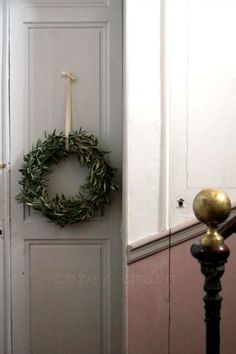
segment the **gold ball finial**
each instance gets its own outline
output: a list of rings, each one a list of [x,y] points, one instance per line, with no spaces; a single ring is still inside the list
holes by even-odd
[[[208,225],[213,224],[218,224],[226,220],[230,213],[231,209],[231,203],[229,198],[225,192],[219,189],[209,188],[210,189],[205,189],[199,192],[196,196],[193,203],[193,207],[194,213],[198,220]]]
[[[200,243],[205,246],[213,246],[223,244],[224,240],[217,230],[217,225],[221,223],[226,220],[230,213],[231,209],[231,203],[229,198],[225,192],[219,189],[209,188],[210,189],[205,189],[198,193],[195,198],[193,204],[193,210],[195,215],[198,220],[202,222],[208,226],[206,236],[205,234]]]

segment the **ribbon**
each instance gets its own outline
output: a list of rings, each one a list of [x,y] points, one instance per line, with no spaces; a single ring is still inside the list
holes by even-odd
[[[66,77],[67,79],[67,86],[66,105],[65,125],[65,138],[66,136],[65,148],[68,152],[69,150],[69,135],[72,129],[72,82],[76,80],[76,78],[69,72],[62,72],[62,76]]]

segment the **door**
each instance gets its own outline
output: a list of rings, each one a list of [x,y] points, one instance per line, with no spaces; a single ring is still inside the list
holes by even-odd
[[[66,83],[61,73],[70,70],[77,79],[73,86],[73,128],[78,130],[80,126],[97,136],[102,147],[111,151],[110,160],[113,166],[117,168],[116,179],[121,184],[122,100],[122,42],[121,38],[122,16],[121,0],[11,0],[10,5],[10,107],[11,129],[11,225],[12,307],[12,354],[121,354],[121,239],[120,235],[121,217],[121,192],[115,193],[112,200],[112,205],[106,209],[104,216],[98,216],[85,223],[60,228],[38,213],[14,200],[20,189],[19,180],[23,155],[29,151],[38,138],[43,138],[45,131],[64,131]],[[48,187],[51,193],[75,194],[79,184],[83,182],[87,172],[79,167],[76,161],[69,159],[57,166],[49,176]]]

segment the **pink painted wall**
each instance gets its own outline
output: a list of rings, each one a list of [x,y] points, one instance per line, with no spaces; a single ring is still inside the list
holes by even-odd
[[[128,328],[129,334],[129,354],[155,354],[159,353],[163,354],[167,354],[168,330],[168,300],[169,296],[168,281],[168,251],[163,251],[159,256],[157,261],[157,255],[146,258],[129,266],[129,287],[128,302],[129,324]]]
[[[129,318],[129,354],[203,354],[205,350],[205,341],[204,314],[202,298],[204,294],[202,289],[203,283],[203,277],[200,272],[200,265],[192,257],[189,250],[194,241],[192,240],[174,247],[170,251],[166,250],[134,263],[129,266],[128,312]],[[231,249],[231,253],[222,282],[223,286],[222,294],[224,298],[223,302],[221,332],[221,354],[236,354],[236,303],[235,299],[236,291],[236,234],[226,242]]]

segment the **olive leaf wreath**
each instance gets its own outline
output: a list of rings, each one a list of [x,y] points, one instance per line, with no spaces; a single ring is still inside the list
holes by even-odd
[[[51,134],[45,133],[45,141],[38,140],[35,146],[33,146],[31,151],[24,156],[22,168],[20,169],[21,175],[20,183],[22,187],[20,192],[16,198],[19,202],[24,203],[39,211],[53,222],[63,227],[70,224],[85,221],[100,212],[103,214],[105,206],[110,204],[112,191],[118,190],[118,186],[114,181],[115,170],[104,157],[108,152],[99,148],[97,139],[94,135],[90,135],[81,128],[80,130],[71,132],[69,136],[69,150],[65,150],[65,144],[66,138],[64,133],[56,133],[55,129]],[[77,195],[68,197],[56,195],[55,197],[50,198],[47,191],[47,175],[50,171],[49,169],[52,164],[56,164],[65,159],[72,154],[76,155],[81,167],[87,166],[90,170],[90,172],[85,183],[79,187]]]

